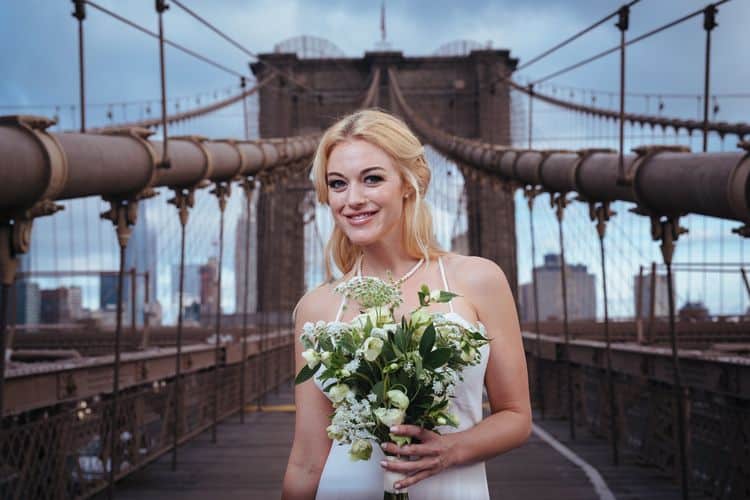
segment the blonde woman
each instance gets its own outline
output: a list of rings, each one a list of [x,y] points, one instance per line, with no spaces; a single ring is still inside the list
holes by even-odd
[[[381,500],[383,493],[383,475],[385,468],[408,474],[396,487],[408,488],[410,499],[489,499],[484,461],[519,446],[528,438],[532,426],[526,366],[514,301],[505,276],[498,266],[485,258],[462,256],[441,250],[434,238],[429,208],[424,201],[431,175],[421,143],[403,122],[396,117],[378,110],[364,110],[345,117],[326,130],[318,147],[313,164],[313,181],[319,202],[329,205],[336,226],[326,248],[327,283],[307,293],[299,302],[295,311],[295,331],[299,333],[306,322],[341,320],[349,321],[359,312],[358,304],[347,304],[335,291],[329,259],[344,273],[342,281],[358,275],[401,278],[404,302],[395,313],[397,318],[417,307],[417,291],[423,282],[433,289],[446,289],[460,295],[452,301],[429,306],[435,312],[453,312],[472,323],[482,321],[492,342],[482,348],[482,362],[464,370],[464,381],[457,384],[452,407],[460,422],[459,428],[440,428],[441,434],[402,424],[393,433],[415,437],[417,442],[400,449],[399,454],[411,456],[411,462],[385,462],[383,452],[377,447],[369,461],[350,462],[346,446],[337,446],[325,433],[334,409],[316,378],[295,387],[296,422],[294,440],[283,484],[284,500],[311,499]],[[296,343],[296,372],[305,364],[299,339]],[[482,419],[483,388],[487,393],[491,414]],[[396,445],[388,442],[385,452],[397,453]]]

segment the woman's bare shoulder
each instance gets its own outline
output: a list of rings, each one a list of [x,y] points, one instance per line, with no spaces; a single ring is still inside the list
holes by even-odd
[[[340,279],[332,282],[325,282],[318,286],[310,290],[300,299],[295,308],[295,318],[298,320],[311,321],[324,320],[329,321],[333,320],[338,308],[341,296],[333,290],[340,283]]]
[[[469,256],[452,253],[448,253],[443,258],[447,273],[453,278],[453,281],[456,285],[469,290],[479,287],[483,287],[492,286],[496,287],[504,285],[507,281],[505,274],[499,266],[494,262],[488,259],[477,256]]]

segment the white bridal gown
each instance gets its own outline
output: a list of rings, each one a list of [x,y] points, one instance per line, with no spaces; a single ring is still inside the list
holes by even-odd
[[[379,462],[385,458],[382,449],[374,442],[372,455],[369,461],[351,461],[348,454],[349,445],[343,445],[333,441],[319,484],[316,500],[383,500],[383,470]],[[409,500],[487,500],[489,496],[484,461],[468,465],[454,466],[408,487]],[[437,428],[442,434],[469,429],[482,420],[482,399],[485,374],[489,352],[489,343],[481,347],[481,360],[480,364],[467,367],[463,372],[464,379],[455,386],[455,396],[451,401],[451,410],[459,418],[459,428],[445,426]],[[442,259],[438,260],[445,290],[449,290],[443,266]],[[339,321],[344,307],[340,306],[336,320]],[[315,376],[315,384],[322,390],[321,381]],[[357,262],[357,274],[361,276],[360,262]],[[453,314],[452,303],[448,304]]]

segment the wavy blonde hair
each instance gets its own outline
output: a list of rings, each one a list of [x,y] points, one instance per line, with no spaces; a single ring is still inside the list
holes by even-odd
[[[434,235],[430,208],[424,199],[431,179],[431,172],[421,143],[404,122],[390,114],[377,109],[365,109],[343,117],[326,130],[315,153],[312,169],[313,183],[319,202],[328,205],[328,188],[326,176],[329,157],[334,148],[341,143],[356,139],[365,141],[383,150],[392,160],[399,171],[402,181],[412,187],[412,192],[404,200],[401,241],[406,251],[412,258],[423,258],[429,263],[431,259],[447,253],[439,247]],[[353,244],[339,227],[335,226],[325,250],[326,281],[333,281],[331,259],[344,274],[352,269],[358,256],[363,250],[357,245]]]

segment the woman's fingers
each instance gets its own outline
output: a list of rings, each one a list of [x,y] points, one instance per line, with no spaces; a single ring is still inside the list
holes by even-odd
[[[413,425],[403,425],[391,426],[390,432],[397,435],[408,436],[420,438],[423,437],[423,434],[430,431],[426,431],[421,427]]]
[[[409,487],[426,478],[431,476],[437,472],[437,471],[427,469],[419,472],[404,479],[398,481],[393,485],[397,489],[401,489]]]
[[[427,469],[434,469],[439,464],[439,460],[435,458],[425,458],[414,461],[402,460],[404,461],[391,461],[387,460],[381,461],[381,466],[386,469],[391,471],[404,473],[407,474],[414,474]]]
[[[438,450],[429,445],[423,444],[413,444],[401,446],[391,442],[381,444],[384,451],[392,455],[415,456],[433,456],[438,454]]]

